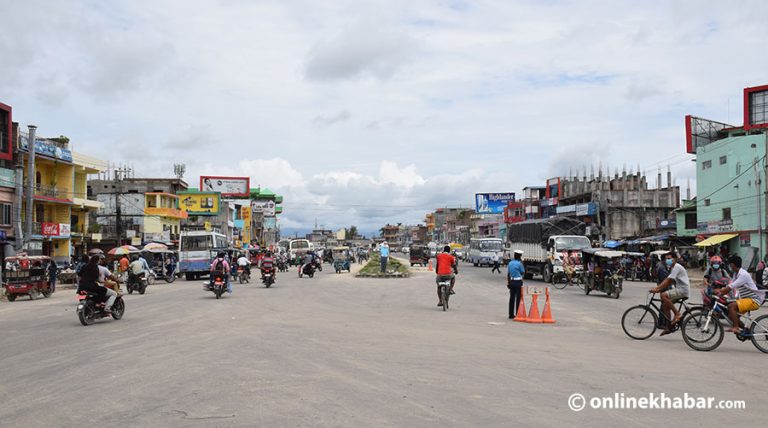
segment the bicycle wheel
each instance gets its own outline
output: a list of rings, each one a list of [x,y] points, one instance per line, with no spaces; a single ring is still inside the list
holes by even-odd
[[[754,320],[750,328],[751,340],[754,346],[763,353],[768,353],[768,314],[759,317]]]
[[[557,289],[564,289],[568,284],[569,283],[563,281],[559,276],[554,275],[552,281],[552,285]]]
[[[583,275],[578,275],[574,278],[573,283],[573,284],[577,286],[579,289],[584,290],[584,279]]]
[[[724,331],[723,327],[715,316],[711,315],[709,310],[701,308],[691,310],[681,323],[682,336],[686,344],[693,349],[699,351],[711,351],[715,349],[722,343],[724,336]]]
[[[657,328],[657,315],[649,306],[643,305],[637,305],[626,310],[622,317],[622,330],[631,338],[637,340],[644,340],[653,336]]]

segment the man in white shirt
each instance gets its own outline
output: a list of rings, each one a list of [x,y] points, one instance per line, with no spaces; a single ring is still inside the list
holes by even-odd
[[[729,258],[729,262],[731,269],[735,274],[734,279],[729,286],[714,290],[714,293],[722,296],[732,291],[736,300],[728,303],[728,309],[729,315],[732,325],[731,332],[736,333],[740,333],[739,322],[739,315],[748,312],[759,309],[765,299],[765,292],[757,288],[751,276],[746,270],[742,268],[742,261],[741,257],[735,255]]]
[[[250,274],[251,272],[251,264],[249,260],[245,255],[246,254],[241,254],[239,258],[237,259],[237,263],[238,267],[241,267]]]
[[[108,285],[107,280],[110,280],[114,282],[114,284],[119,284],[118,278],[109,271],[105,266],[106,262],[106,258],[102,257],[98,266],[99,270],[99,285],[105,288],[106,294],[107,299],[105,305],[105,312],[110,312],[111,308],[115,301],[117,297],[117,292]]]

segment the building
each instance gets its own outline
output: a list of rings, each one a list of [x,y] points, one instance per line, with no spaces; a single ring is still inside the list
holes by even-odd
[[[385,242],[386,241],[390,246],[396,245],[398,238],[400,229],[398,225],[392,225],[388,224],[380,229],[381,236]]]
[[[698,233],[697,211],[696,204],[696,198],[689,200],[683,200],[681,207],[675,210],[676,222],[676,234],[679,239],[686,239],[695,238]]]
[[[540,208],[541,201],[546,198],[546,186],[529,186],[524,188],[523,189],[523,200],[522,200],[524,211],[524,215],[526,219],[533,219],[542,218],[541,207]]]
[[[187,189],[187,183],[179,178],[135,178],[128,169],[109,170],[99,178],[88,181],[88,195],[103,205],[93,216],[97,225],[93,228],[102,236],[100,246],[104,248],[127,244],[140,245],[145,242],[154,241],[173,243],[178,240],[180,229],[180,222],[184,217],[177,202],[174,208],[171,196]]]
[[[14,162],[14,152],[16,148],[14,135],[14,126],[12,120],[12,108],[6,104],[0,103],[0,258],[14,253],[15,238],[14,227],[14,220],[19,220],[18,204],[16,190],[16,172]]]
[[[19,132],[19,159],[22,163],[25,183],[30,175],[28,161],[30,145],[35,149],[34,176],[35,185],[32,197],[32,233],[26,240],[28,254],[46,255],[52,257],[58,263],[69,263],[72,257],[82,256],[93,238],[90,233],[89,224],[89,214],[100,208],[101,204],[94,201],[88,201],[86,186],[88,176],[102,172],[106,164],[96,159],[74,153],[69,148],[69,140],[65,137],[43,139],[35,138],[34,145],[30,143],[28,134]],[[26,222],[27,201],[25,197],[22,204],[22,218]]]
[[[601,240],[616,240],[625,238],[669,234],[675,233],[674,210],[679,207],[680,191],[679,186],[673,186],[671,171],[667,172],[667,184],[663,187],[661,173],[659,172],[655,188],[649,188],[646,177],[638,171],[634,173],[623,171],[620,175],[617,170],[613,176],[605,175],[600,169],[597,176],[569,177],[557,179],[558,189],[549,192],[558,196],[549,198],[548,207],[555,207],[556,215],[574,217],[586,223],[588,227],[588,235]]]
[[[691,116],[685,117],[687,153],[696,154],[697,178],[696,219],[699,245],[713,249],[720,246],[727,254],[739,254],[744,258],[746,266],[754,266],[766,250],[765,231],[766,223],[766,147],[768,143],[768,85],[744,89],[744,117],[742,126],[735,126]]]

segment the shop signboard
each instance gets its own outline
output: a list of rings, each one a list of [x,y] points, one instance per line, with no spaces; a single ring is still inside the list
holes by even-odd
[[[220,200],[220,194],[216,192],[178,192],[180,209],[191,216],[214,216],[219,214],[221,205]]]
[[[253,200],[251,204],[253,213],[259,213],[265,217],[275,217],[275,209],[276,203],[272,200],[257,199]]]

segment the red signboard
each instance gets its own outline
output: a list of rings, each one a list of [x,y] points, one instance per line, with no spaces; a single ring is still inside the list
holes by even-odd
[[[508,202],[507,207],[504,208],[504,222],[508,224],[520,222],[525,220],[524,209],[524,202]]]
[[[745,88],[743,101],[744,105],[743,111],[744,119],[744,127],[746,131],[754,128],[768,128],[768,85],[762,86]]]
[[[59,236],[60,233],[59,228],[59,223],[42,223],[41,226],[41,234],[44,236]]]

